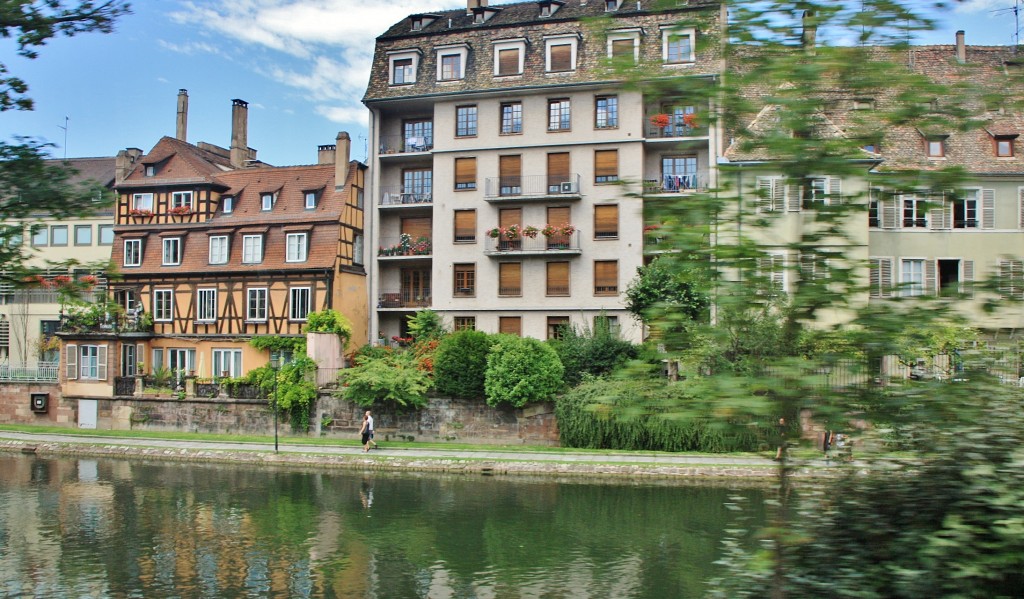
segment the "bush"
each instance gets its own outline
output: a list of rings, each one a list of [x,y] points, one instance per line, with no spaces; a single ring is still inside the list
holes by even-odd
[[[548,400],[563,387],[564,368],[554,350],[543,342],[530,338],[522,338],[511,335],[499,335],[487,354],[487,368],[485,376],[485,392],[488,405],[495,406],[505,402],[517,408],[532,402]]]
[[[461,398],[483,398],[485,394],[484,384],[487,367],[487,355],[495,340],[492,336],[480,331],[465,330],[457,332],[442,339],[434,356],[434,373],[436,390],[443,395]]]
[[[414,314],[407,317],[408,331],[408,335],[416,342],[421,342],[434,339],[439,339],[445,332],[444,326],[438,313],[432,310],[419,310]]]
[[[411,352],[390,352],[380,355],[357,354],[353,367],[342,371],[338,379],[343,388],[337,395],[366,408],[376,403],[392,403],[402,408],[410,407],[421,408],[427,404],[426,393],[432,385],[432,381],[428,373],[417,367],[416,358]]]
[[[629,360],[638,357],[637,347],[613,334],[607,318],[598,318],[592,331],[586,328],[580,331],[573,327],[565,326],[562,331],[562,338],[549,341],[559,357],[565,369],[565,382],[570,386],[578,385],[585,375],[602,376],[611,372]]]
[[[334,333],[342,338],[342,346],[344,349],[352,335],[352,329],[351,324],[344,315],[332,309],[326,309],[322,311],[312,312],[307,315],[307,319],[306,332]]]
[[[251,370],[244,378],[245,382],[258,385],[272,407],[276,402],[279,409],[289,414],[293,430],[300,432],[308,432],[310,413],[317,397],[317,388],[314,382],[310,380],[308,375],[316,370],[316,363],[308,356],[300,356],[289,362],[283,364],[276,372],[268,365]]]

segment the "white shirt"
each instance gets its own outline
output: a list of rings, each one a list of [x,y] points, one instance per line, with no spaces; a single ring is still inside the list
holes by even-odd
[[[367,419],[367,430],[368,432],[372,432],[374,428],[373,420],[372,416],[368,416]]]

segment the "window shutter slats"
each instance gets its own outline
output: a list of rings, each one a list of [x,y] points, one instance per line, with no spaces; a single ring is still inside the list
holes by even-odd
[[[512,335],[521,336],[521,317],[510,317],[504,316],[499,318],[499,333],[512,334]]]
[[[791,212],[800,212],[802,205],[803,187],[798,185],[783,185],[781,180],[777,181],[780,191],[784,190],[786,209]],[[778,210],[783,210],[783,202],[781,196],[776,204]]]
[[[594,266],[594,282],[596,294],[616,294],[618,290],[618,261],[595,261]]]
[[[571,44],[562,44],[558,45],[552,45],[549,50],[550,52],[550,63],[552,71],[568,71],[572,69],[571,48]]]
[[[547,210],[547,218],[548,224],[554,225],[556,226],[570,223],[570,207],[549,207]]]
[[[595,237],[599,238],[618,237],[618,205],[599,205],[594,207],[594,233]]]
[[[78,346],[75,344],[66,344],[66,371],[67,379],[73,380],[78,378]]]
[[[569,285],[569,262],[548,262],[547,269],[546,294],[552,296],[568,296],[570,292]]]
[[[961,293],[963,293],[969,297],[973,297],[974,292],[974,288],[973,284],[974,280],[974,261],[970,260],[965,260],[962,262],[963,268],[963,283],[961,287]]]
[[[510,75],[519,73],[519,49],[517,48],[499,50],[499,75]]]
[[[401,233],[410,235],[413,240],[424,238],[430,239],[432,235],[432,229],[431,218],[427,217],[419,218],[403,218],[401,222]]]
[[[937,285],[937,269],[935,260],[925,260],[925,293],[936,294],[938,290]]]
[[[462,188],[475,183],[476,179],[476,158],[455,158],[455,181],[457,189]]]
[[[887,229],[891,229],[896,228],[897,220],[897,200],[893,198],[888,198],[880,201],[882,228]]]
[[[521,209],[517,208],[509,208],[499,210],[499,227],[508,227],[512,225],[518,225],[522,224],[522,216]]]
[[[833,205],[840,205],[844,203],[844,200],[841,194],[841,178],[837,177],[828,177],[828,193],[830,197],[830,203]]]
[[[1018,190],[1019,223],[1019,228],[1024,229],[1024,187],[1019,187]]]
[[[880,296],[884,298],[888,298],[892,297],[893,263],[891,259],[886,258],[880,260]]]
[[[618,150],[597,150],[595,153],[595,177],[613,177],[618,175]]]
[[[500,185],[503,187],[517,187],[520,185],[521,169],[521,156],[516,155],[512,156],[499,156],[499,171]]]
[[[995,229],[994,216],[994,206],[995,202],[994,191],[993,189],[982,189],[982,214],[981,225],[983,229]]]
[[[457,210],[454,214],[454,235],[455,241],[465,241],[474,240],[476,236],[476,210]]]
[[[103,345],[97,347],[97,379],[103,381],[107,379],[107,345]]]
[[[522,274],[521,263],[515,262],[508,262],[499,264],[499,295],[521,295],[521,286]]]

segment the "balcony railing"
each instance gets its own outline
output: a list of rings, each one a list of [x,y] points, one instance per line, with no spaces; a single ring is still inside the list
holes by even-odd
[[[381,238],[378,253],[378,257],[397,257],[420,256],[430,256],[432,253],[432,242],[430,238],[422,237],[415,239],[406,234],[396,238]]]
[[[59,363],[47,363],[41,362],[34,365],[12,365],[5,363],[0,363],[0,382],[57,382]]]
[[[708,127],[695,127],[682,124],[671,124],[663,126],[654,125],[648,122],[646,129],[646,138],[669,138],[692,137],[704,137],[708,135]]]
[[[519,237],[512,239],[501,237],[497,238],[485,237],[485,254],[520,253],[575,252],[580,252],[580,232],[577,231],[570,235],[559,234],[548,236],[539,235],[535,237]]]
[[[392,135],[390,136],[381,136],[380,141],[380,154],[412,153],[430,151],[433,147],[433,139],[432,135],[424,136],[414,136]]]
[[[427,288],[414,289],[416,290],[409,289],[384,291],[379,294],[378,301],[378,308],[421,308],[430,307],[432,300],[431,290]]]
[[[520,199],[526,197],[571,197],[580,195],[580,177],[577,173],[562,177],[554,178],[544,175],[492,177],[485,180],[485,198],[513,198]]]
[[[414,205],[419,204],[427,204],[432,203],[432,194],[430,191],[413,193],[403,191],[401,187],[386,187],[382,188],[380,201],[379,205],[384,206]]]
[[[708,172],[700,172],[681,175],[664,175],[656,179],[646,179],[643,184],[643,191],[646,193],[662,194],[663,193],[685,193],[709,188],[708,187]]]

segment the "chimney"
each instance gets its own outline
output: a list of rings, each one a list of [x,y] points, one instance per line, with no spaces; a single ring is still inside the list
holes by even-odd
[[[176,139],[187,142],[187,128],[188,106],[188,95],[186,89],[179,89],[178,93],[177,102]]]
[[[816,27],[815,14],[813,10],[808,10],[803,13],[803,31],[801,41],[803,47],[806,53],[811,54],[815,54],[816,40]]]
[[[232,124],[230,154],[230,163],[235,168],[242,168],[246,166],[246,159],[249,158],[249,152],[247,144],[247,109],[248,103],[240,99],[232,99]]]
[[[137,161],[143,154],[142,150],[137,148],[128,148],[119,151],[115,159],[115,185],[121,183],[129,174]]]
[[[469,15],[473,14],[474,9],[479,8],[488,7],[488,0],[467,0],[467,10],[466,14]]]
[[[336,156],[336,145],[318,145],[318,165],[334,164]]]
[[[956,32],[956,57],[958,62],[962,63],[966,62],[965,33],[963,29]]]
[[[335,159],[335,185],[336,189],[340,189],[345,185],[349,167],[351,142],[349,134],[345,131],[337,133],[335,148],[336,148]]]

